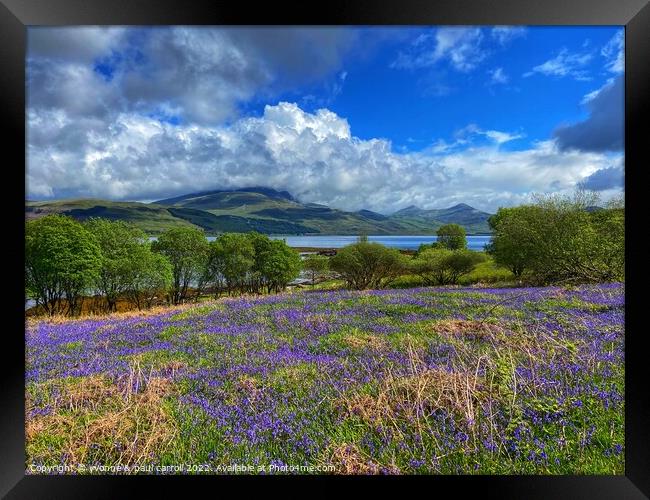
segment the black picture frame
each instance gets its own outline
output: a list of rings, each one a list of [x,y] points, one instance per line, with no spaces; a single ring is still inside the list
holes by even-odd
[[[32,25],[138,25],[173,24],[218,25],[222,24],[269,25],[307,24],[407,25],[625,25],[625,145],[627,226],[641,229],[643,203],[641,174],[650,164],[643,123],[650,110],[650,6],[646,0],[450,0],[445,2],[409,0],[382,2],[331,0],[321,5],[265,3],[252,5],[201,0],[188,1],[154,0],[0,0],[0,98],[6,130],[3,150],[4,176],[9,179],[4,192],[12,197],[5,207],[16,232],[8,237],[18,247],[7,252],[6,268],[13,272],[5,301],[9,312],[2,324],[2,417],[0,428],[0,494],[9,498],[117,498],[132,492],[135,484],[145,482],[149,494],[157,487],[168,493],[170,485],[181,485],[182,489],[214,479],[243,486],[242,479],[264,487],[271,481],[264,478],[166,478],[110,476],[79,477],[25,476],[24,393],[24,319],[19,301],[23,293],[24,191],[25,174],[19,167],[25,160],[25,67],[26,27]],[[626,470],[624,476],[438,476],[399,478],[377,478],[382,489],[390,483],[396,486],[423,480],[433,482],[426,487],[431,495],[442,495],[442,486],[456,496],[474,495],[504,498],[647,498],[650,494],[650,422],[648,418],[649,394],[646,384],[645,353],[642,347],[646,330],[642,326],[642,278],[641,245],[638,232],[627,233],[626,268]],[[304,478],[309,480],[323,486],[327,477]],[[286,478],[273,478],[273,484],[287,486]],[[348,486],[352,478],[329,478]],[[360,478],[370,487],[369,478]]]

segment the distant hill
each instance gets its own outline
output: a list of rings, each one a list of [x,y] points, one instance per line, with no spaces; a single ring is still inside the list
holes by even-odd
[[[421,209],[413,205],[398,211],[392,215],[392,219],[404,222],[422,223],[429,221],[444,224],[455,223],[464,227],[468,233],[489,233],[490,229],[487,221],[491,214],[478,210],[466,204],[462,203],[445,209]]]
[[[258,187],[229,190],[217,190],[188,194],[177,197],[154,202],[155,204],[179,206],[184,206],[189,208],[210,209],[224,209],[236,207],[248,203],[257,203],[265,199],[295,203],[294,198],[286,191],[277,191],[270,188]]]
[[[91,217],[100,217],[115,220],[123,220],[132,222],[143,230],[150,234],[157,234],[171,227],[191,227],[192,223],[172,215],[167,208],[158,205],[133,202],[116,202],[94,199],[82,199],[78,200],[66,200],[47,202],[27,202],[25,207],[27,220],[52,213],[67,215],[79,220],[85,220]]]
[[[446,209],[425,210],[412,206],[390,215],[385,215],[368,210],[348,212],[313,203],[301,204],[290,193],[262,187],[254,187],[231,190],[217,190],[193,193],[149,203],[127,202],[114,202],[92,199],[26,203],[26,218],[34,218],[50,213],[61,213],[82,220],[92,217],[101,217],[131,221],[150,234],[157,234],[169,227],[190,226],[203,228],[209,235],[227,231],[238,232],[257,231],[268,234],[325,234],[356,235],[361,233],[379,235],[434,234],[442,224],[457,223],[465,227],[468,234],[490,233],[487,218],[491,215],[475,209],[463,203]]]
[[[356,212],[355,213],[361,217],[374,220],[387,220],[388,216],[367,210],[363,209]]]

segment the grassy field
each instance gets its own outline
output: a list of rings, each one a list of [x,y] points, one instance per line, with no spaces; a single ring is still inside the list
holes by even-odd
[[[518,289],[424,288],[359,292],[322,291],[227,299],[139,314],[123,314],[99,319],[28,321],[26,328],[26,401],[27,473],[37,473],[44,466],[70,465],[68,472],[89,473],[92,466],[153,467],[193,464],[192,472],[296,472],[295,466],[314,466],[313,473],[368,474],[624,474],[624,288],[620,283],[567,289],[558,287]]]

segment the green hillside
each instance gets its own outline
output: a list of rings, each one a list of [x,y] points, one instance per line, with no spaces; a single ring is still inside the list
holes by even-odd
[[[26,202],[26,218],[34,218],[50,213],[61,213],[82,220],[92,217],[100,217],[130,221],[150,234],[157,234],[170,227],[193,226],[203,228],[207,234],[217,234],[223,232],[246,232],[254,230],[265,234],[322,234],[355,235],[360,234],[385,235],[434,234],[441,225],[448,223],[457,223],[465,227],[468,234],[490,233],[487,219],[490,215],[463,204],[445,209],[424,210],[413,206],[399,211],[392,215],[386,215],[366,210],[347,212],[316,203],[303,204],[294,199],[289,192],[260,187],[229,190],[219,190],[194,193],[149,203],[127,202],[114,202],[96,199],[66,200],[47,202]]]
[[[172,215],[167,208],[158,205],[133,202],[117,202],[95,199],[82,199],[78,200],[65,200],[49,202],[26,202],[26,218],[34,218],[53,213],[67,215],[79,220],[85,220],[91,217],[99,217],[114,220],[123,220],[131,222],[149,234],[158,234],[169,228],[184,226],[194,226],[190,222]]]

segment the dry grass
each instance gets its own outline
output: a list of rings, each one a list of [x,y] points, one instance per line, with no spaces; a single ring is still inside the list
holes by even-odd
[[[44,322],[57,324],[68,323],[76,321],[82,321],[90,319],[111,319],[120,320],[132,318],[155,316],[165,313],[179,313],[189,309],[197,307],[208,306],[220,301],[227,299],[225,298],[221,298],[197,303],[191,302],[172,306],[168,305],[163,305],[155,306],[149,309],[137,310],[120,311],[108,314],[106,313],[82,312],[81,315],[72,317],[63,315],[56,315],[52,317],[46,316],[42,316],[26,315],[26,323],[29,326]]]
[[[338,399],[338,407],[343,409],[348,415],[356,415],[369,424],[375,426],[380,424],[395,423],[399,420],[417,420],[441,410],[463,420],[470,425],[475,420],[478,404],[488,393],[481,378],[472,373],[449,372],[442,369],[427,369],[414,374],[399,376],[390,373],[382,382],[376,393],[372,394],[359,393],[343,396]]]
[[[473,320],[467,320],[450,319],[435,322],[431,325],[431,329],[436,333],[448,337],[456,337],[469,340],[486,339],[492,339],[496,338],[503,333],[503,328],[498,325],[490,323]]]
[[[414,428],[421,438],[420,442],[435,434],[431,426],[430,416],[434,414],[442,414],[452,417],[457,426],[465,428],[469,432],[473,432],[480,410],[480,405],[495,395],[492,386],[482,377],[478,375],[480,366],[487,361],[484,357],[479,357],[473,369],[468,369],[449,371],[443,368],[431,368],[426,365],[413,348],[409,345],[409,370],[405,373],[396,374],[390,368],[380,383],[371,393],[363,392],[341,393],[333,404],[346,416],[355,416],[367,424],[393,437],[404,439],[403,428]]]
[[[177,432],[174,422],[164,409],[163,400],[174,392],[169,379],[158,377],[145,378],[134,368],[129,376],[114,383],[102,376],[85,377],[74,383],[68,383],[59,387],[61,394],[51,402],[52,412],[46,415],[27,418],[26,431],[28,459],[29,463],[88,464],[98,460],[105,465],[111,463],[129,465],[147,463],[154,452],[158,453],[173,440]],[[56,438],[56,445],[43,446],[43,442],[51,442],[51,436]],[[28,398],[27,405],[28,412],[34,405]]]
[[[235,384],[235,389],[238,394],[247,398],[252,405],[261,395],[263,390],[262,384],[256,379],[246,374],[242,374],[238,379]]]
[[[394,465],[383,467],[366,455],[354,444],[342,443],[331,448],[330,450],[328,463],[335,466],[338,474],[355,475],[376,475],[382,473],[382,471],[394,474],[399,474],[400,470]]]
[[[355,334],[347,336],[343,339],[344,343],[350,347],[357,349],[362,349],[381,350],[385,349],[388,345],[387,341],[375,335],[367,334]]]

